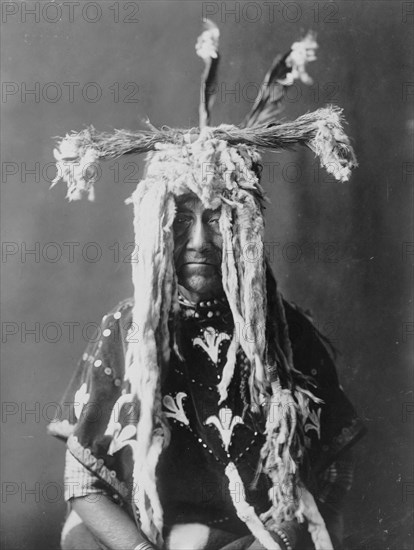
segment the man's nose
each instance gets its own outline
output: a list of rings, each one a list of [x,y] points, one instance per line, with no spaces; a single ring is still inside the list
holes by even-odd
[[[191,226],[188,242],[188,247],[191,249],[201,251],[209,244],[207,242],[208,238],[208,232],[206,229],[205,225],[201,219],[197,218]]]

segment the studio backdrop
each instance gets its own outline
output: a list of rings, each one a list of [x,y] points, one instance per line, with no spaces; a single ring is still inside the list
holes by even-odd
[[[56,137],[91,124],[100,130],[139,129],[147,117],[154,126],[197,127],[199,80],[203,65],[193,49],[204,16],[214,21],[221,30],[221,66],[212,124],[239,123],[251,107],[265,73],[277,52],[283,53],[310,29],[317,33],[318,59],[307,67],[314,84],[295,83],[286,95],[282,117],[289,119],[328,104],[342,105],[359,163],[349,183],[338,183],[319,166],[310,150],[264,156],[262,182],[272,202],[267,207],[266,252],[285,297],[312,312],[317,328],[331,340],[338,352],[337,364],[341,382],[369,431],[355,448],[356,464],[355,482],[346,505],[346,547],[350,550],[411,549],[412,543],[413,475],[411,442],[413,411],[410,363],[414,329],[409,289],[413,253],[412,64],[413,3],[388,0],[368,1],[217,2],[157,1],[48,2],[19,0],[2,2],[2,155],[1,159],[2,237],[2,477],[2,547],[8,550],[57,550],[66,508],[63,498],[64,445],[47,435],[46,426],[59,411],[58,404],[78,360],[101,317],[122,299],[132,295],[131,263],[136,261],[132,231],[132,210],[124,203],[143,174],[143,158],[132,156],[104,163],[96,185],[96,200],[67,204],[63,185],[48,189],[56,173],[53,155]]]

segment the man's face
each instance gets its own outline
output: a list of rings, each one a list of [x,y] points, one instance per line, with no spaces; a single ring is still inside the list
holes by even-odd
[[[174,259],[179,285],[185,289],[183,293],[187,298],[194,302],[215,297],[222,294],[221,263],[222,238],[219,228],[220,209],[216,210],[205,209],[200,200],[194,194],[187,194],[177,200],[177,212],[174,222]]]

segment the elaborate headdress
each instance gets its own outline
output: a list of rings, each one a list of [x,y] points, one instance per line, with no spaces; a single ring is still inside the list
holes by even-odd
[[[246,500],[234,501],[237,513],[266,548],[277,548],[276,543],[265,528],[276,527],[282,519],[297,517],[301,522],[305,516],[317,550],[327,550],[333,546],[314,500],[299,478],[299,468],[303,455],[303,424],[307,417],[309,399],[316,399],[296,378],[282,299],[275,288],[272,300],[268,300],[266,290],[269,283],[263,248],[264,223],[262,210],[264,195],[258,179],[259,151],[289,149],[299,144],[307,146],[318,156],[322,165],[340,181],[348,180],[351,169],[357,165],[353,150],[343,130],[341,108],[330,106],[304,115],[291,122],[276,122],[285,90],[296,78],[308,84],[311,80],[305,69],[306,63],[315,59],[316,40],[312,33],[294,44],[286,55],[275,59],[262,84],[258,98],[242,124],[209,127],[217,80],[219,29],[208,20],[197,42],[196,51],[205,63],[201,86],[200,127],[187,130],[164,128],[135,132],[116,129],[113,133],[99,133],[92,127],[66,136],[55,151],[58,170],[56,181],[62,179],[68,184],[68,200],[78,200],[85,192],[92,201],[96,162],[127,154],[150,153],[145,176],[129,200],[133,204],[135,237],[140,262],[133,264],[133,279],[135,291],[134,322],[140,329],[140,341],[129,345],[126,375],[140,403],[140,416],[137,429],[139,447],[134,456],[134,480],[139,489],[134,496],[144,533],[154,542],[160,542],[163,523],[162,507],[157,493],[155,471],[159,456],[169,440],[169,427],[161,407],[160,373],[168,366],[171,351],[170,318],[179,312],[177,281],[173,258],[174,243],[173,226],[178,196],[193,192],[207,208],[221,207],[219,227],[224,242],[221,267],[223,288],[236,326],[250,326],[250,339],[238,339],[236,330],[229,348],[221,382],[218,386],[220,402],[224,401],[235,369],[237,352],[241,347],[250,363],[249,387],[251,408],[256,411],[263,399],[267,399],[266,441],[261,451],[262,469],[273,483],[270,492],[271,508],[260,519]],[[236,466],[231,461],[225,470],[230,483],[241,482]],[[249,247],[254,247],[255,262],[245,260]],[[270,321],[273,330],[266,330]]]

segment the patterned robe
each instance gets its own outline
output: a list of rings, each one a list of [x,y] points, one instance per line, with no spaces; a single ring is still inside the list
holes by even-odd
[[[224,471],[230,460],[236,465],[244,485],[233,498],[246,498],[259,514],[269,508],[268,490],[270,486],[267,476],[258,472],[260,450],[264,442],[265,409],[253,415],[246,407],[243,371],[249,363],[242,352],[238,354],[235,373],[229,387],[228,398],[219,407],[217,390],[234,327],[230,311],[207,301],[190,317],[184,307],[181,330],[180,349],[183,361],[172,351],[169,368],[162,378],[163,409],[171,427],[171,443],[162,453],[157,469],[157,484],[164,511],[165,524],[197,522],[242,534],[249,533],[244,523],[237,517]],[[62,410],[66,413],[48,426],[50,433],[67,441],[68,452],[67,471],[79,464],[87,475],[83,481],[66,473],[66,499],[95,492],[103,492],[124,508],[138,523],[139,519],[132,497],[134,492],[132,451],[137,444],[136,426],[139,415],[139,405],[131,394],[129,383],[124,380],[127,344],[140,336],[132,321],[132,300],[126,300],[103,318],[99,335],[86,349],[62,402]],[[365,431],[362,423],[340,386],[333,361],[319,334],[306,315],[293,305],[284,302],[295,368],[313,381],[312,392],[323,401],[318,404],[312,403],[305,427],[306,458],[302,468],[302,477],[314,495],[333,539],[338,538],[330,524],[335,522],[342,498],[351,484],[352,474],[346,452]],[[292,542],[297,536],[295,525],[286,521],[285,530]]]

